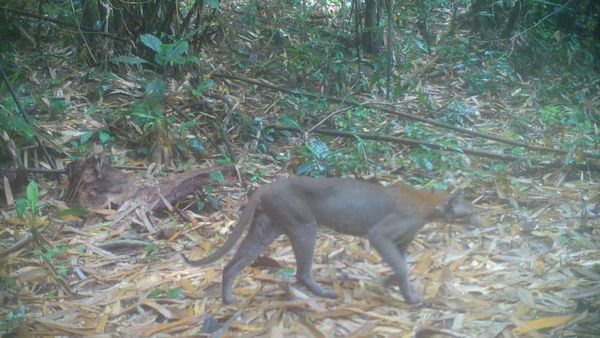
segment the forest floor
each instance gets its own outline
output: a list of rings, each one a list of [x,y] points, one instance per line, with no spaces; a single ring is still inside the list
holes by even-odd
[[[340,298],[333,300],[316,297],[294,283],[294,255],[286,237],[274,242],[264,256],[239,276],[233,290],[240,303],[224,306],[220,297],[221,272],[229,257],[205,267],[187,267],[176,253],[184,251],[197,259],[224,241],[252,189],[298,168],[292,161],[275,161],[273,154],[291,153],[306,140],[306,134],[273,141],[268,155],[256,151],[256,144],[235,131],[228,142],[237,159],[234,175],[226,175],[227,184],[215,184],[210,194],[219,206],[198,211],[185,210],[186,220],[174,213],[135,217],[124,227],[114,228],[115,211],[97,206],[87,218],[76,214],[65,201],[66,182],[50,176],[37,176],[43,215],[37,221],[46,250],[44,257],[30,245],[3,257],[3,270],[15,284],[2,286],[0,317],[17,336],[172,336],[367,337],[511,337],[515,336],[594,337],[600,329],[600,183],[597,173],[568,166],[530,169],[521,163],[504,163],[500,173],[490,160],[466,154],[457,156],[465,167],[437,173],[381,159],[380,172],[362,171],[363,177],[386,184],[404,180],[426,190],[439,183],[464,187],[480,215],[481,225],[474,227],[435,223],[427,225],[409,247],[412,283],[425,296],[424,304],[407,305],[398,289],[382,285],[391,272],[365,240],[324,230],[319,233],[313,270],[318,281],[334,287]],[[69,105],[59,120],[39,118],[36,128],[56,140],[52,148],[62,163],[75,151],[72,142],[91,130],[108,129],[102,117],[140,98],[144,85],[131,73],[88,82],[89,71],[71,62],[51,61],[52,76],[29,67],[26,78],[38,92],[59,92]],[[515,119],[533,124],[535,88],[522,80],[519,91],[502,87],[511,96],[472,96],[464,87],[460,74],[448,73],[444,64],[436,64],[428,72],[438,74],[421,83],[419,92],[440,105],[457,96],[481,113],[469,116],[469,128],[486,132],[511,134]],[[212,92],[225,93],[237,110],[249,116],[268,115],[275,120],[284,108],[277,105],[283,94],[275,90],[222,78],[216,80]],[[1,250],[9,248],[29,230],[28,223],[15,215],[14,205],[2,207]],[[185,86],[196,73],[169,82],[167,111],[171,114],[197,100],[216,106],[214,97],[191,98]],[[129,151],[126,134],[106,150],[128,172],[144,173],[131,167],[148,168],[148,161],[126,157]],[[212,46],[201,55],[204,63],[236,74],[241,67],[227,57],[228,49]],[[392,104],[408,111],[419,111],[419,97],[415,93]],[[193,166],[205,168],[216,167],[221,154],[212,153]],[[292,89],[298,83],[284,83],[285,73],[259,77]],[[455,135],[461,145],[488,145],[485,140]],[[399,124],[399,131],[406,127],[400,118],[388,115],[380,124]],[[523,139],[538,139],[537,129],[524,130]],[[103,242],[124,240],[122,247],[102,248]],[[395,146],[395,157],[407,155],[407,147]],[[99,86],[111,85],[102,98],[96,96]],[[331,138],[331,147],[347,142],[341,138]],[[414,177],[427,177],[426,185],[408,179]],[[574,137],[574,131],[561,130],[563,137]],[[178,163],[176,155],[164,162]],[[260,78],[249,69],[246,76]]]

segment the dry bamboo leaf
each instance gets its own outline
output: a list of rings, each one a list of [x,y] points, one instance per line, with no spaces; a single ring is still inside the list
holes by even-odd
[[[37,267],[25,267],[18,270],[13,278],[17,280],[22,283],[28,283],[39,282],[46,279],[49,275],[47,270],[43,268]]]
[[[3,182],[4,192],[6,203],[9,207],[10,206],[14,205],[14,199],[9,179],[5,176],[3,176]]]
[[[374,321],[369,321],[364,323],[360,326],[348,334],[347,337],[355,338],[364,337],[369,337],[373,335],[374,328],[375,329],[380,323],[380,322],[376,320]]]
[[[162,332],[165,332],[178,327],[184,326],[197,319],[197,318],[190,316],[175,321],[169,322],[162,324],[152,326],[148,328],[144,328],[143,331],[144,336],[148,336]]]
[[[98,319],[98,321],[97,323],[95,332],[99,334],[101,334],[105,332],[109,317],[109,313],[104,312]]]
[[[112,316],[116,316],[122,313],[124,309],[120,300],[116,300],[108,305],[106,309],[107,310],[107,314],[112,317]]]
[[[33,321],[63,332],[78,335],[85,336],[89,336],[95,332],[95,327],[90,327],[88,328],[82,327],[77,323],[72,323],[68,322],[69,318],[68,317],[64,317],[59,320],[55,320],[47,318],[39,317],[41,318],[35,318]]]
[[[549,317],[527,321],[519,325],[513,329],[513,333],[517,335],[521,335],[528,332],[536,330],[551,328],[555,327],[560,326],[569,322],[574,316],[569,315],[567,316],[561,316]]]
[[[168,319],[173,319],[174,317],[173,313],[166,307],[151,300],[147,299],[146,299],[141,303],[155,310],[163,316]]]
[[[181,278],[178,282],[179,284],[182,288],[185,293],[189,293],[189,294],[193,293],[197,291],[197,288],[193,286],[192,281],[188,278]]]

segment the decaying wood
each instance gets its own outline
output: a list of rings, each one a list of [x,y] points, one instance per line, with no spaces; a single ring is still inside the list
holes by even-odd
[[[6,256],[23,248],[32,240],[32,236],[31,234],[27,234],[27,235],[18,241],[9,248],[4,251],[0,254],[1,257],[6,257]]]
[[[65,198],[67,203],[86,208],[94,208],[99,209],[108,207],[112,204],[118,206],[122,204],[126,197],[131,196],[133,185],[139,180],[133,175],[122,172],[112,167],[104,155],[98,153],[94,153],[86,157],[70,164],[67,169],[68,173],[68,186]]]
[[[194,193],[210,182],[210,174],[215,171],[233,171],[235,168],[222,166],[207,168],[195,168],[185,172],[158,179],[147,179],[139,178],[134,175],[122,172],[112,167],[104,156],[96,153],[71,164],[68,169],[69,179],[66,200],[70,203],[84,208],[99,209],[110,207],[119,208],[114,221],[115,225],[136,211],[140,215],[166,209],[173,210],[172,205],[181,199]],[[142,217],[142,221],[150,232],[154,230],[147,218]]]

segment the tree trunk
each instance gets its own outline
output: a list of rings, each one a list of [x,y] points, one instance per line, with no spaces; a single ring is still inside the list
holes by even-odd
[[[512,33],[515,29],[517,23],[521,13],[525,11],[523,7],[524,5],[522,0],[517,0],[515,2],[511,12],[510,16],[504,29],[502,35],[503,38],[509,38]]]
[[[83,27],[90,28],[95,30],[99,28],[98,25],[99,11],[98,0],[84,0],[82,3],[82,13],[81,24]]]
[[[364,27],[362,35],[363,49],[368,53],[378,53],[382,48],[382,39],[378,25],[377,18],[377,0],[365,0]]]
[[[481,26],[482,22],[481,21],[481,12],[482,12],[486,5],[487,0],[473,0],[471,4],[471,7],[469,13],[470,16],[472,21],[471,30],[472,33],[479,33]]]

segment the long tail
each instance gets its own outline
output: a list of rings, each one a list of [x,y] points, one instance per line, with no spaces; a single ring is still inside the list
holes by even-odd
[[[198,260],[190,260],[181,252],[180,254],[185,263],[192,266],[201,266],[215,262],[229,252],[239,240],[245,229],[252,223],[259,200],[258,191],[250,200],[240,215],[238,222],[232,231],[225,243],[218,249],[208,256]]]

